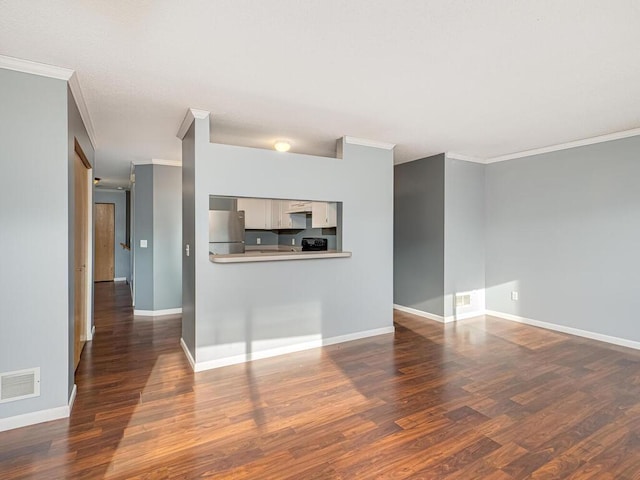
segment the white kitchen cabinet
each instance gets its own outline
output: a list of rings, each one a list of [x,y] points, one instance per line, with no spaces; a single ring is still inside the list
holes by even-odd
[[[286,212],[289,213],[310,213],[312,210],[312,202],[306,201],[295,200],[293,201],[287,201],[288,205]]]
[[[312,202],[312,228],[324,228],[337,227],[337,202]]]
[[[271,200],[255,198],[238,198],[237,203],[237,211],[244,210],[245,212],[245,229],[249,229],[268,230],[272,229],[272,209]]]
[[[272,226],[273,229],[304,229],[306,226],[306,215],[303,213],[299,213],[289,214],[290,202],[287,200],[272,200],[271,214]]]

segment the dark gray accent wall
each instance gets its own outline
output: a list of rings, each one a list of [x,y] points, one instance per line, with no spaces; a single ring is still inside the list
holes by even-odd
[[[640,342],[637,314],[640,309],[640,296],[637,291],[640,280],[640,187],[640,136],[487,165],[486,173],[487,197],[487,240],[486,265],[487,308],[537,320]],[[519,291],[519,301],[512,301],[509,294],[514,290]]]
[[[114,244],[115,268],[115,278],[126,278],[130,283],[130,253],[119,244],[126,242],[126,222],[127,218],[126,209],[126,192],[100,189],[95,189],[94,194],[94,203],[113,203],[115,207],[115,229],[114,236],[115,240]]]
[[[437,155],[394,166],[394,303],[440,316],[444,316],[444,220],[445,158],[444,154]]]
[[[195,231],[195,157],[196,153],[195,142],[195,123],[190,126],[182,142],[182,255],[182,339],[192,358],[196,359],[195,294],[195,256],[196,252]],[[187,245],[189,249],[188,256],[186,250]]]
[[[478,291],[471,301],[479,303],[473,306],[478,312],[484,310],[483,302],[485,281],[485,165],[471,162],[445,158],[445,184],[444,207],[445,211],[444,260],[444,317],[454,316],[455,305],[454,298],[456,293]]]
[[[154,306],[153,310],[162,310],[180,308],[182,304],[182,281],[181,277],[182,263],[182,234],[181,230],[182,220],[182,206],[181,202],[182,194],[181,186],[182,182],[181,167],[162,165],[153,165],[153,250]]]
[[[153,165],[136,165],[135,170],[134,222],[132,249],[134,250],[135,292],[134,304],[136,310],[154,310],[154,292],[153,285],[154,273],[153,250],[154,246],[153,229],[154,210],[153,191]],[[147,248],[141,248],[140,240],[147,240]]]

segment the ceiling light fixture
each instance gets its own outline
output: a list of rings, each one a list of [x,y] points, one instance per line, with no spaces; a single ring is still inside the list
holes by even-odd
[[[290,150],[291,146],[289,142],[284,140],[279,140],[275,142],[274,147],[278,152],[286,152]]]

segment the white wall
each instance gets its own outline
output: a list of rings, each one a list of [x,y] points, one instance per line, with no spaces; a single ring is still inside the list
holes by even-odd
[[[195,269],[194,310],[193,320],[186,315],[183,322],[194,322],[196,362],[212,365],[245,358],[275,348],[293,347],[343,336],[392,330],[393,196],[393,151],[344,143],[341,159],[328,158],[209,143],[209,119],[195,119],[195,147],[183,149],[183,166],[195,172],[193,185],[189,185],[189,176],[183,176],[185,199],[193,189],[195,207],[191,260]],[[343,202],[343,250],[354,252],[351,258],[234,264],[212,264],[208,257],[208,220],[209,198],[211,194],[218,195],[277,198],[298,198]],[[187,242],[191,235],[187,231],[184,235]],[[184,157],[193,151],[193,159]],[[188,324],[182,331],[191,331]]]

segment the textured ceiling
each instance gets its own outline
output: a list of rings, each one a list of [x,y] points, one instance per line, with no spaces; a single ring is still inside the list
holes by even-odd
[[[484,158],[640,127],[640,1],[546,0],[419,0],[280,0],[120,1],[0,0],[0,54],[75,69],[96,131],[97,174],[112,184],[127,184],[130,162],[153,159],[180,160],[180,143],[175,135],[188,107],[212,111],[212,141],[269,148],[277,137],[291,139],[292,151],[333,156],[336,138],[347,135],[397,144],[395,161],[406,161],[445,151]]]

